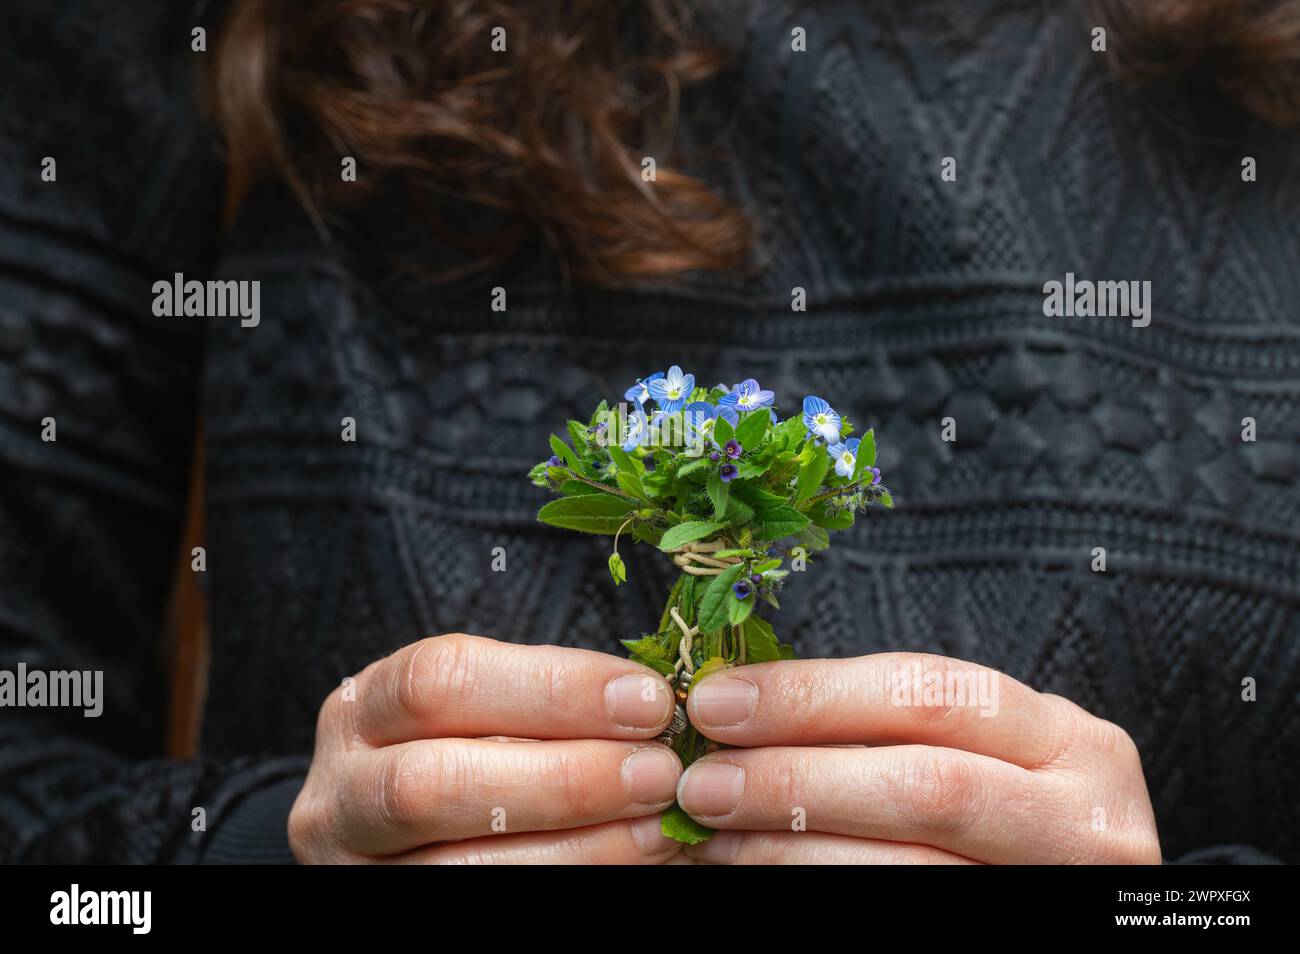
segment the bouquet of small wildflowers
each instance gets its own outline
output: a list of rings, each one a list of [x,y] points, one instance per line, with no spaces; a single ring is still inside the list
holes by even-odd
[[[551,436],[552,456],[529,471],[531,481],[560,495],[541,509],[537,518],[547,525],[613,537],[608,569],[616,586],[628,578],[618,543],[627,538],[656,547],[680,569],[655,631],[623,641],[633,659],[667,676],[677,696],[675,714],[660,740],[673,747],[686,766],[714,746],[690,725],[684,704],[692,685],[721,668],[795,657],[791,646],[779,642],[771,625],[755,612],[760,603],[779,609],[778,597],[791,570],[803,570],[816,552],[829,547],[829,532],[852,527],[856,513],[873,504],[892,508],[893,498],[881,482],[873,431],[852,438],[853,426],[821,397],[805,396],[800,413],[781,420],[773,393],[750,378],[731,387],[696,388],[694,376],[675,366],[637,381],[614,409],[602,400],[589,422],[568,421],[568,441]],[[675,807],[664,816],[663,833],[688,843],[704,840],[710,833]]]

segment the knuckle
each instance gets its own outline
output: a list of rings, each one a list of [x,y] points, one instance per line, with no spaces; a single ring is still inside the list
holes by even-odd
[[[1098,857],[1081,858],[1079,863],[1093,863],[1127,865],[1157,865],[1162,864],[1163,859],[1155,832],[1143,828],[1138,829],[1118,830],[1105,840]]]
[[[1095,719],[1093,726],[1093,744],[1096,751],[1108,760],[1115,760],[1131,764],[1140,762],[1140,757],[1136,743],[1124,728],[1107,720]]]
[[[316,737],[318,744],[330,736],[335,727],[339,725],[343,716],[342,709],[343,703],[340,689],[336,687],[323,701],[318,711],[316,723]]]
[[[402,829],[408,825],[418,807],[407,765],[409,749],[399,748],[383,759],[380,770],[376,773],[374,785],[375,812],[382,822],[393,828]]]
[[[802,715],[812,711],[827,697],[824,691],[826,679],[822,666],[812,661],[786,666],[774,671],[776,696],[774,711],[795,715]]]
[[[329,832],[332,828],[328,812],[319,798],[315,797],[309,786],[304,786],[292,806],[287,822],[288,841],[295,858],[302,862],[312,861],[322,854]]]
[[[803,794],[802,773],[789,755],[771,752],[750,760],[744,767],[746,780],[742,795],[742,806],[748,813],[782,819],[788,819],[793,808],[806,804],[807,800]]]
[[[739,842],[736,849],[735,864],[763,866],[782,864],[786,859],[786,852],[776,838],[769,833],[758,831],[736,832]]]
[[[549,651],[541,654],[531,671],[529,682],[536,700],[550,710],[567,709],[576,706],[576,696],[569,688],[577,682],[577,667],[581,664],[566,655]]]
[[[898,797],[911,821],[923,830],[954,834],[965,829],[981,809],[981,790],[977,772],[969,760],[957,753],[940,753],[936,752],[908,762],[900,774]]]
[[[401,711],[418,718],[428,714],[442,701],[461,695],[473,685],[482,640],[464,634],[454,633],[421,640],[406,657],[399,669],[395,695]]]
[[[892,678],[904,679],[920,673],[922,681],[922,698],[910,700],[911,717],[919,724],[928,726],[941,737],[944,733],[958,731],[967,726],[973,716],[978,716],[978,709],[965,693],[969,674],[978,671],[976,667],[948,657],[923,653],[908,653],[899,655]]]
[[[1050,769],[1063,762],[1076,746],[1079,733],[1081,708],[1063,697],[1045,692],[1040,697],[1045,703],[1039,725],[1041,734],[1040,757],[1027,767],[1039,770]]]
[[[579,819],[592,817],[600,811],[606,786],[607,765],[586,745],[567,746],[554,754],[549,770],[557,800],[566,817]]]

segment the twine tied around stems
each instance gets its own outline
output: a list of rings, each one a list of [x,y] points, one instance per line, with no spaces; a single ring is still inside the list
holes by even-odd
[[[686,573],[697,576],[716,576],[738,563],[743,562],[740,556],[717,558],[709,555],[728,548],[723,541],[714,540],[706,542],[693,542],[687,543],[673,551],[673,562]]]
[[[699,635],[699,627],[688,625],[674,605],[669,609],[670,618],[682,633],[678,646],[679,657],[674,666],[673,682],[677,700],[670,724],[657,740],[671,746],[689,724],[684,704],[695,673],[692,651],[694,637]],[[739,556],[716,557],[711,554],[729,548],[724,542],[715,540],[706,542],[690,542],[672,551],[674,564],[684,572],[695,576],[716,577],[744,560]],[[739,627],[733,627],[733,637],[737,639],[739,648],[738,660],[742,665],[746,659],[743,635]]]

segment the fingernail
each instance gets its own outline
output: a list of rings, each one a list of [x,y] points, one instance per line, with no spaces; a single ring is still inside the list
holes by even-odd
[[[605,695],[607,710],[612,720],[619,725],[631,728],[655,728],[665,723],[669,716],[671,703],[670,694],[662,683],[653,676],[636,674],[628,674],[616,678],[607,684]]]
[[[624,760],[621,771],[625,791],[630,801],[636,804],[658,804],[670,801],[674,798],[680,774],[680,764],[672,753],[662,747],[652,746],[635,751]]]
[[[694,816],[720,816],[729,814],[735,810],[741,798],[744,780],[743,770],[739,766],[726,762],[704,761],[691,765],[683,775],[678,788],[677,799],[683,810]]]
[[[662,835],[660,815],[656,814],[638,819],[631,823],[631,832],[635,843],[641,852],[648,855],[659,854],[679,844],[674,840]]]
[[[715,864],[735,864],[742,836],[741,832],[731,831],[716,831],[707,841],[686,847],[685,854],[697,861]]]
[[[707,727],[724,727],[737,725],[752,717],[756,709],[759,689],[747,679],[716,675],[703,680],[691,689],[690,697],[695,725]]]

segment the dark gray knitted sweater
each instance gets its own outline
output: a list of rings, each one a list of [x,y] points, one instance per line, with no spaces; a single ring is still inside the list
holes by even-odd
[[[754,276],[697,277],[656,290],[609,292],[564,287],[547,255],[528,253],[484,284],[436,288],[399,278],[391,262],[421,248],[393,196],[320,239],[280,188],[254,192],[229,237],[220,236],[221,156],[195,105],[190,30],[199,20],[184,2],[1,2],[0,77],[0,666],[105,670],[105,715],[0,709],[0,858],[35,861],[266,860],[285,857],[284,818],[307,761],[319,702],[346,674],[422,635],[454,631],[606,649],[654,624],[670,582],[670,567],[652,554],[630,553],[631,587],[610,586],[600,543],[536,525],[541,496],[522,475],[547,454],[546,435],[646,373],[679,363],[708,384],[756,376],[790,410],[804,393],[827,394],[862,427],[875,426],[897,511],[870,515],[786,594],[774,624],[807,657],[922,649],[987,664],[1126,727],[1141,750],[1167,858],[1300,858],[1300,154],[1295,136],[1249,120],[1202,91],[1140,92],[1113,79],[1075,6],[1012,1],[748,4],[742,58],[691,100],[685,137],[726,133],[730,159],[707,172],[761,223],[763,270]],[[159,641],[199,411],[207,437],[207,550],[213,660],[200,761],[161,759],[167,683]],[[261,281],[261,322],[153,317],[151,284],[174,274]],[[1043,283],[1065,278],[1151,281],[1152,322],[1044,316]],[[490,285],[508,288],[508,312],[489,310]],[[808,53],[790,51],[791,27],[807,29]],[[207,808],[208,832],[191,832],[193,807]],[[342,417],[357,420],[358,441],[340,441]],[[507,548],[508,572],[491,572],[495,546]],[[57,157],[57,181],[40,180],[44,156]],[[807,312],[790,311],[793,288],[806,289]],[[1258,441],[1241,441],[1243,417],[1256,419]],[[41,440],[44,417],[57,419],[57,443]],[[1091,570],[1094,547],[1106,548],[1106,573]],[[1257,182],[1241,178],[1245,156],[1257,160]],[[956,160],[957,182],[941,178],[944,157]],[[1242,701],[1244,679],[1257,681],[1257,702]]]

